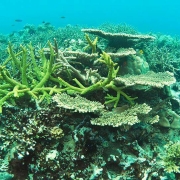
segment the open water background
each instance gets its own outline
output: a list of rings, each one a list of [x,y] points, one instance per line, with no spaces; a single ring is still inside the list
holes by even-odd
[[[0,0],[0,33],[5,34],[20,30],[27,24],[31,24],[38,25],[44,22],[50,22],[53,26],[57,27],[63,27],[69,24],[74,25],[87,26],[91,26],[95,27],[107,22],[116,24],[125,23],[134,27],[139,31],[143,33],[152,32],[173,35],[180,35],[180,0],[109,0],[43,0]],[[16,20],[21,20],[21,22],[17,22]]]

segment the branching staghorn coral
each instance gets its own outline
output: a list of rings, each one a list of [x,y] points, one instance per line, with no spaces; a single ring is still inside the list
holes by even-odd
[[[110,99],[114,99],[109,102],[115,102],[116,107],[119,100],[121,94],[131,102],[132,99],[119,89],[112,85],[112,82],[116,76],[119,69],[119,67],[115,68],[117,64],[113,62],[111,58],[108,54],[104,52],[98,60],[100,62],[105,64],[108,69],[108,73],[106,78],[102,78],[97,82],[86,87],[82,83],[84,82],[84,78],[79,71],[69,64],[66,58],[59,52],[55,53],[53,46],[48,41],[49,50],[49,54],[50,58],[48,60],[42,48],[38,53],[38,62],[33,48],[31,44],[27,47],[21,46],[21,51],[15,54],[11,44],[9,44],[8,49],[9,56],[7,60],[0,66],[0,75],[1,79],[0,92],[0,112],[2,112],[2,107],[5,102],[10,102],[14,104],[16,99],[23,96],[28,96],[41,103],[45,98],[49,98],[53,93],[60,93],[65,91],[69,93],[75,93],[84,94],[101,89],[105,87],[113,89],[118,93],[117,97]],[[76,86],[70,84],[61,78],[55,77],[53,75],[54,71],[63,66],[66,66],[71,69],[78,79],[74,78],[75,83],[79,86]],[[9,68],[5,66],[11,67]],[[64,88],[61,87],[64,86]]]
[[[117,92],[117,96],[115,97],[108,95],[107,98],[109,100],[104,103],[106,104],[114,102],[114,107],[116,107],[120,99],[120,95],[122,95],[131,103],[129,104],[134,104],[133,100],[137,98],[132,98],[123,92],[121,88],[116,87],[113,83],[113,81],[116,77],[119,69],[119,67],[115,68],[116,65],[117,67],[117,64],[113,62],[111,58],[107,53],[103,52],[100,59],[98,59],[98,61],[105,64],[108,68],[108,73],[107,77],[103,79],[103,78],[94,84],[90,85],[91,86],[86,87],[78,80],[76,78],[72,80],[74,80],[78,86],[78,87],[72,85],[65,81],[61,78],[59,78],[59,79],[64,87],[65,86],[67,91],[69,94],[78,93],[82,95],[90,92],[98,90],[104,88],[112,89],[116,91]]]
[[[96,53],[96,49],[98,40],[98,37],[95,38],[94,41],[91,41],[90,36],[89,38],[88,34],[85,34],[85,37],[88,43],[88,44],[85,48],[85,50],[89,48],[89,47],[92,48],[92,53]]]
[[[57,46],[55,51],[52,45],[48,41],[49,50],[49,54],[45,54],[43,49],[38,52],[38,61],[35,53],[33,48],[31,44],[27,47],[21,46],[21,51],[17,53],[14,53],[11,43],[8,48],[9,55],[8,59],[0,66],[0,75],[1,79],[0,92],[0,112],[2,112],[2,107],[5,102],[10,102],[15,104],[15,99],[27,95],[36,100],[42,102],[44,98],[48,98],[54,93],[60,93],[65,91],[68,93],[77,93],[81,94],[81,95],[107,87],[113,89],[117,92],[117,97],[113,98],[111,97],[112,100],[109,102],[115,102],[116,107],[119,100],[121,94],[131,102],[133,100],[123,92],[122,92],[120,88],[116,88],[112,83],[118,72],[119,67],[115,68],[117,64],[113,62],[111,58],[107,53],[103,52],[98,60],[100,62],[105,64],[108,69],[108,73],[106,78],[99,77],[99,79],[97,82],[86,87],[83,84],[85,80],[85,76],[81,75],[80,71],[74,68],[59,51],[57,55]],[[73,79],[78,86],[71,85],[60,77],[54,77],[53,74],[56,70],[63,66],[68,67],[74,73],[77,78]],[[49,59],[45,58],[49,56]],[[10,68],[5,67],[9,66]]]
[[[116,62],[115,64],[109,54],[103,52],[98,60],[101,63],[105,64],[108,70],[107,77],[101,77],[97,72],[98,78],[94,83],[84,85],[86,80],[84,75],[77,69],[73,67],[58,49],[57,44],[56,44],[55,49],[48,41],[49,50],[49,54],[45,54],[43,48],[36,55],[33,46],[28,44],[28,48],[24,46],[20,46],[21,51],[17,53],[14,53],[11,43],[8,48],[9,56],[5,62],[0,66],[0,76],[1,80],[0,91],[0,110],[2,113],[2,107],[5,102],[10,102],[15,104],[15,99],[27,95],[33,99],[40,102],[46,98],[50,98],[52,94],[57,93],[66,92],[69,94],[77,94],[83,95],[90,92],[99,90],[104,88],[113,90],[117,93],[116,96],[107,95],[106,98],[105,104],[113,103],[116,108],[120,99],[121,95],[125,97],[132,106],[134,101],[137,97],[133,98],[128,95],[123,91],[126,87],[133,86],[139,84],[147,86],[151,86],[155,87],[159,86],[161,87],[171,84],[176,81],[171,73],[161,74],[156,74],[151,73],[152,77],[148,74],[136,76],[120,77],[116,77],[119,70],[119,65],[118,67]],[[54,72],[64,66],[71,70],[76,78],[72,79],[75,83],[75,85],[67,81],[60,77],[54,76]],[[116,56],[125,56],[130,53],[134,53],[132,50],[125,53],[113,55]],[[166,80],[162,81],[165,76]],[[94,72],[93,70],[90,71]]]
[[[117,66],[117,64],[113,62],[109,55],[106,53],[104,51],[102,55],[101,53],[101,59],[100,57],[99,61],[105,64],[108,68],[108,74],[106,78],[104,79],[102,79],[96,83],[90,86],[86,87],[79,82],[76,78],[74,79],[73,79],[79,87],[74,86],[72,85],[60,78],[59,79],[64,86],[67,87],[67,91],[76,92],[81,94],[85,94],[92,91],[102,89],[100,88],[104,87],[112,81],[116,76],[119,69],[119,67],[118,66],[115,70],[115,66]]]
[[[45,56],[43,50],[39,50],[39,63],[35,56],[34,49],[30,43],[28,48],[24,46],[20,46],[21,51],[16,54],[14,52],[11,44],[9,44],[8,49],[9,56],[7,60],[0,66],[0,79],[1,83],[0,88],[0,112],[2,112],[2,107],[5,102],[10,102],[15,104],[15,99],[24,96],[29,96],[34,99],[40,102],[44,99],[49,97],[52,94],[61,92],[61,89],[56,87],[59,79],[52,77],[52,72],[56,69],[55,58],[55,53],[52,45],[48,41],[48,45],[50,49],[50,57],[48,60]],[[49,87],[48,83],[50,79],[52,84]]]

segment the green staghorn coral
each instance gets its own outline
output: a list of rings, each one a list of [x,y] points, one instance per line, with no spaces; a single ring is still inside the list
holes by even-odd
[[[37,60],[35,56],[34,49],[30,43],[27,47],[21,45],[20,47],[21,51],[17,53],[14,53],[12,45],[9,42],[8,50],[9,56],[5,62],[0,66],[0,83],[1,81],[0,88],[0,112],[2,112],[2,107],[5,102],[10,102],[15,104],[15,99],[24,96],[29,96],[34,99],[40,102],[44,99],[49,97],[53,93],[57,93],[61,92],[61,89],[56,87],[58,79],[51,76],[56,67],[55,62],[54,64],[55,58],[55,53],[52,45],[48,41],[48,45],[50,49],[50,57],[48,60],[45,56],[43,50],[39,50],[39,59]],[[51,85],[48,85],[49,81],[51,81]]]
[[[85,34],[85,37],[88,43],[88,44],[85,48],[85,50],[89,48],[92,48],[92,53],[96,53],[97,44],[98,40],[98,37],[95,38],[94,41],[91,41],[91,40],[88,34]]]
[[[76,79],[76,78],[72,80],[74,80],[78,86],[78,87],[72,85],[67,82],[66,82],[61,78],[59,78],[59,79],[64,86],[67,87],[67,92],[85,94],[92,91],[98,90],[104,87],[112,81],[116,76],[119,69],[119,67],[118,66],[115,70],[115,66],[117,66],[117,64],[113,62],[109,55],[106,53],[104,51],[102,55],[101,53],[101,59],[100,57],[99,61],[105,64],[108,68],[108,73],[107,78],[99,80],[99,81],[94,84],[90,85],[91,86],[86,87],[80,82]]]
[[[91,85],[87,87],[80,83],[76,78],[72,80],[74,80],[78,86],[74,86],[65,81],[61,78],[59,78],[59,79],[64,87],[65,86],[67,91],[69,94],[78,93],[82,94],[82,95],[90,92],[104,88],[112,89],[116,91],[117,92],[117,96],[115,97],[109,95],[105,98],[108,100],[104,103],[106,104],[110,103],[114,103],[114,107],[116,107],[120,99],[120,95],[124,96],[130,103],[132,106],[134,103],[133,101],[137,98],[132,98],[126,94],[121,90],[124,88],[116,87],[113,83],[113,81],[116,77],[119,70],[119,65],[116,69],[117,63],[114,63],[111,58],[111,56],[104,52],[101,54],[101,58],[98,59],[98,61],[105,64],[108,68],[108,73],[106,78],[100,80],[94,84]]]
[[[0,90],[0,112],[2,112],[2,107],[6,101],[16,105],[15,101],[20,97],[28,96],[38,102],[41,102],[45,99],[49,99],[53,93],[57,93],[66,92],[70,94],[77,93],[83,95],[90,92],[105,88],[111,89],[117,92],[117,96],[115,97],[109,95],[105,98],[108,100],[104,103],[106,104],[114,102],[114,107],[116,107],[122,94],[132,105],[134,99],[124,93],[120,87],[116,87],[113,83],[113,81],[116,77],[120,67],[117,67],[117,63],[114,63],[111,58],[107,53],[103,52],[98,60],[100,62],[105,64],[108,69],[108,73],[106,78],[102,78],[97,82],[93,84],[86,87],[77,79],[73,79],[77,85],[77,86],[72,85],[60,77],[54,77],[53,75],[56,70],[61,67],[63,62],[55,63],[56,59],[58,55],[54,49],[50,42],[48,42],[49,50],[49,59],[45,54],[43,49],[39,50],[37,55],[35,54],[35,50],[30,43],[27,47],[23,46],[20,46],[20,52],[15,53],[11,44],[9,44],[8,49],[9,56],[5,62],[0,66],[0,83],[1,81]]]

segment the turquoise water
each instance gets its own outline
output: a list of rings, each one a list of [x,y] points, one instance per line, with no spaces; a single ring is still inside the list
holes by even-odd
[[[180,35],[180,15],[179,13],[180,1],[176,0],[145,0],[110,0],[112,1],[104,0],[92,0],[90,1],[80,0],[16,0],[1,0],[0,11],[0,33],[6,34],[11,32],[20,30],[27,24],[31,24],[38,25],[44,22],[50,22],[53,26],[58,27],[62,27],[68,25],[66,24],[76,25],[97,26],[103,23],[108,22],[117,24],[122,23],[126,23],[136,28],[141,32],[159,32],[165,34],[176,35]],[[16,20],[21,20],[21,22],[17,22]]]

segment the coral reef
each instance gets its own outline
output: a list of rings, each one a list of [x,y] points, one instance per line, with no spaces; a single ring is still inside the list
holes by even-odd
[[[180,113],[179,109],[180,105],[178,75],[179,41],[173,38],[156,35],[142,35],[132,28],[126,25],[104,25],[96,29],[85,29],[85,37],[79,26],[74,27],[69,25],[64,28],[55,29],[50,23],[45,23],[36,27],[32,25],[26,25],[23,30],[13,33],[7,37],[0,36],[2,47],[0,51],[1,56],[0,75],[0,101],[2,109],[0,116],[0,179],[14,179],[18,180],[33,179],[41,180],[46,179],[78,179],[138,179],[159,180],[166,179],[175,180],[180,178],[179,157]],[[8,48],[8,54],[5,50],[6,44]],[[13,43],[8,44],[7,39]],[[174,51],[168,51],[174,47]],[[171,57],[176,58],[171,61]],[[164,56],[160,57],[165,52]]]
[[[180,56],[180,52],[179,50],[180,46],[180,42],[179,38],[166,35],[159,34],[155,34],[156,39],[151,43],[147,45],[140,44],[136,46],[138,49],[142,49],[144,53],[143,53],[146,57],[146,61],[147,61],[150,67],[150,69],[154,71],[155,72],[160,72],[169,71],[173,73],[178,81],[179,81],[180,77],[180,71],[179,66],[180,68],[180,62],[179,60]]]

